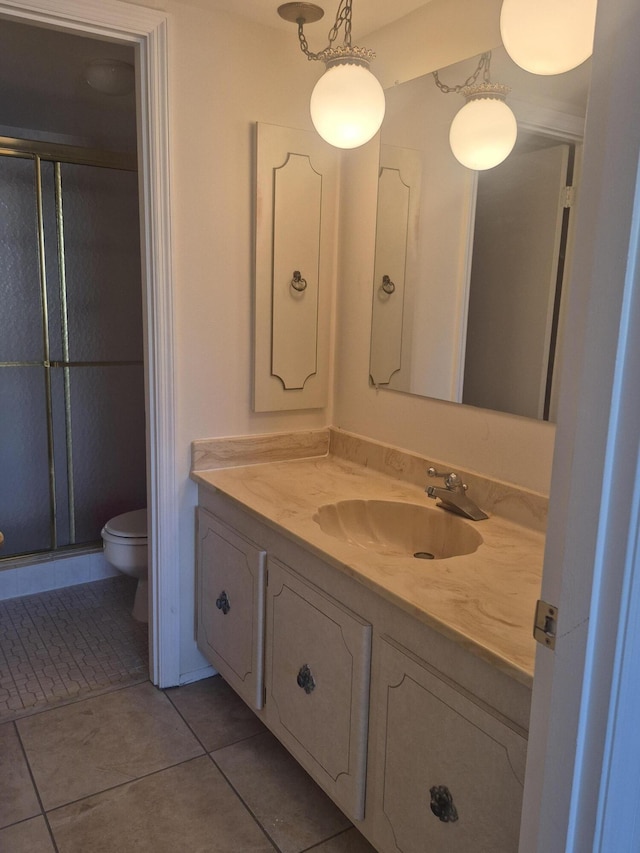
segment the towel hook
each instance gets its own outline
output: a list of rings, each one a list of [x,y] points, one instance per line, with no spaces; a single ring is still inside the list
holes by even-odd
[[[385,274],[382,280],[382,288],[385,293],[390,294],[394,293],[396,286],[391,280],[389,276]]]
[[[299,292],[303,292],[307,287],[307,281],[301,276],[301,272],[298,270],[293,271],[293,277],[290,284],[295,290]]]

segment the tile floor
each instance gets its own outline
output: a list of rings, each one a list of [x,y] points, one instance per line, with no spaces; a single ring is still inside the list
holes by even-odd
[[[42,709],[124,685],[148,679],[148,653],[147,626],[137,622],[130,616],[136,585],[135,579],[122,576],[0,602],[0,722]]]
[[[202,853],[260,853],[274,850],[283,853],[373,853],[373,849],[219,676],[161,692],[147,681],[0,724],[0,849],[5,853]]]
[[[374,853],[373,849],[219,676],[161,692],[146,679],[146,630],[130,617],[133,588],[126,578],[103,581],[0,603],[0,686],[10,695],[0,694],[0,849],[4,853],[253,853],[276,850],[282,853]]]

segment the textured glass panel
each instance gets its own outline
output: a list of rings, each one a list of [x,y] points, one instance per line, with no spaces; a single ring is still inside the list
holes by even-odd
[[[69,493],[67,471],[67,436],[65,412],[64,373],[64,368],[51,368],[53,449],[55,477],[57,546],[62,547],[73,543],[70,533],[69,502]]]
[[[70,361],[142,360],[142,306],[137,185],[136,173],[96,167],[62,164],[62,184],[70,354]]]
[[[45,369],[41,367],[1,367],[0,373],[0,527],[6,540],[0,552],[1,557],[51,548],[50,529],[49,473],[45,385]]]
[[[71,390],[73,479],[75,499],[76,539],[77,543],[99,540],[102,525],[114,515],[146,506],[144,385],[143,366],[111,366],[107,367],[71,367]]]
[[[9,362],[43,361],[43,339],[37,228],[37,214],[34,178],[34,164],[32,160],[0,155],[0,361]]]

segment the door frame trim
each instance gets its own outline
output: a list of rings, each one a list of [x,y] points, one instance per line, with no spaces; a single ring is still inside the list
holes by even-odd
[[[145,378],[147,421],[147,485],[149,520],[149,576],[150,580],[149,655],[150,677],[154,684],[164,687],[179,683],[180,669],[178,522],[178,503],[175,484],[175,428],[172,257],[170,203],[168,78],[168,16],[156,10],[111,0],[0,0],[0,17],[132,45],[136,48],[136,62],[139,184],[141,215],[141,237],[145,335]]]

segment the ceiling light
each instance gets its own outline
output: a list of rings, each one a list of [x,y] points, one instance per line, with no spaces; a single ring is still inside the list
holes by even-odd
[[[513,149],[517,138],[517,123],[513,113],[506,103],[506,97],[510,91],[509,87],[490,82],[490,52],[482,54],[475,72],[462,85],[448,86],[440,81],[438,71],[434,72],[435,83],[445,94],[453,92],[461,94],[466,98],[466,103],[455,116],[450,127],[449,141],[453,154],[460,163],[468,168],[479,171],[490,169],[503,162]],[[482,71],[484,82],[477,82]]]
[[[536,74],[547,75],[563,73],[581,64],[591,55],[593,47],[597,0],[503,0],[500,18],[501,34],[505,49],[513,61],[525,70]]]
[[[323,17],[324,11],[314,4],[294,2],[284,4],[278,8],[279,15],[284,19],[298,24],[298,36],[301,48],[309,60],[322,60],[326,66],[326,71],[317,83],[311,95],[310,106],[311,119],[319,135],[333,146],[346,149],[355,148],[369,141],[379,130],[385,111],[385,97],[381,85],[369,69],[370,61],[376,57],[372,50],[351,45],[352,0],[340,0],[335,22],[329,33],[329,45],[318,53],[311,53],[303,29],[305,23],[311,23]],[[345,28],[342,45],[333,46],[341,28]]]
[[[108,59],[97,59],[88,63],[85,68],[85,81],[93,88],[103,93],[113,95],[123,95],[131,93],[134,89],[135,83],[135,72],[132,64],[118,60]]]

